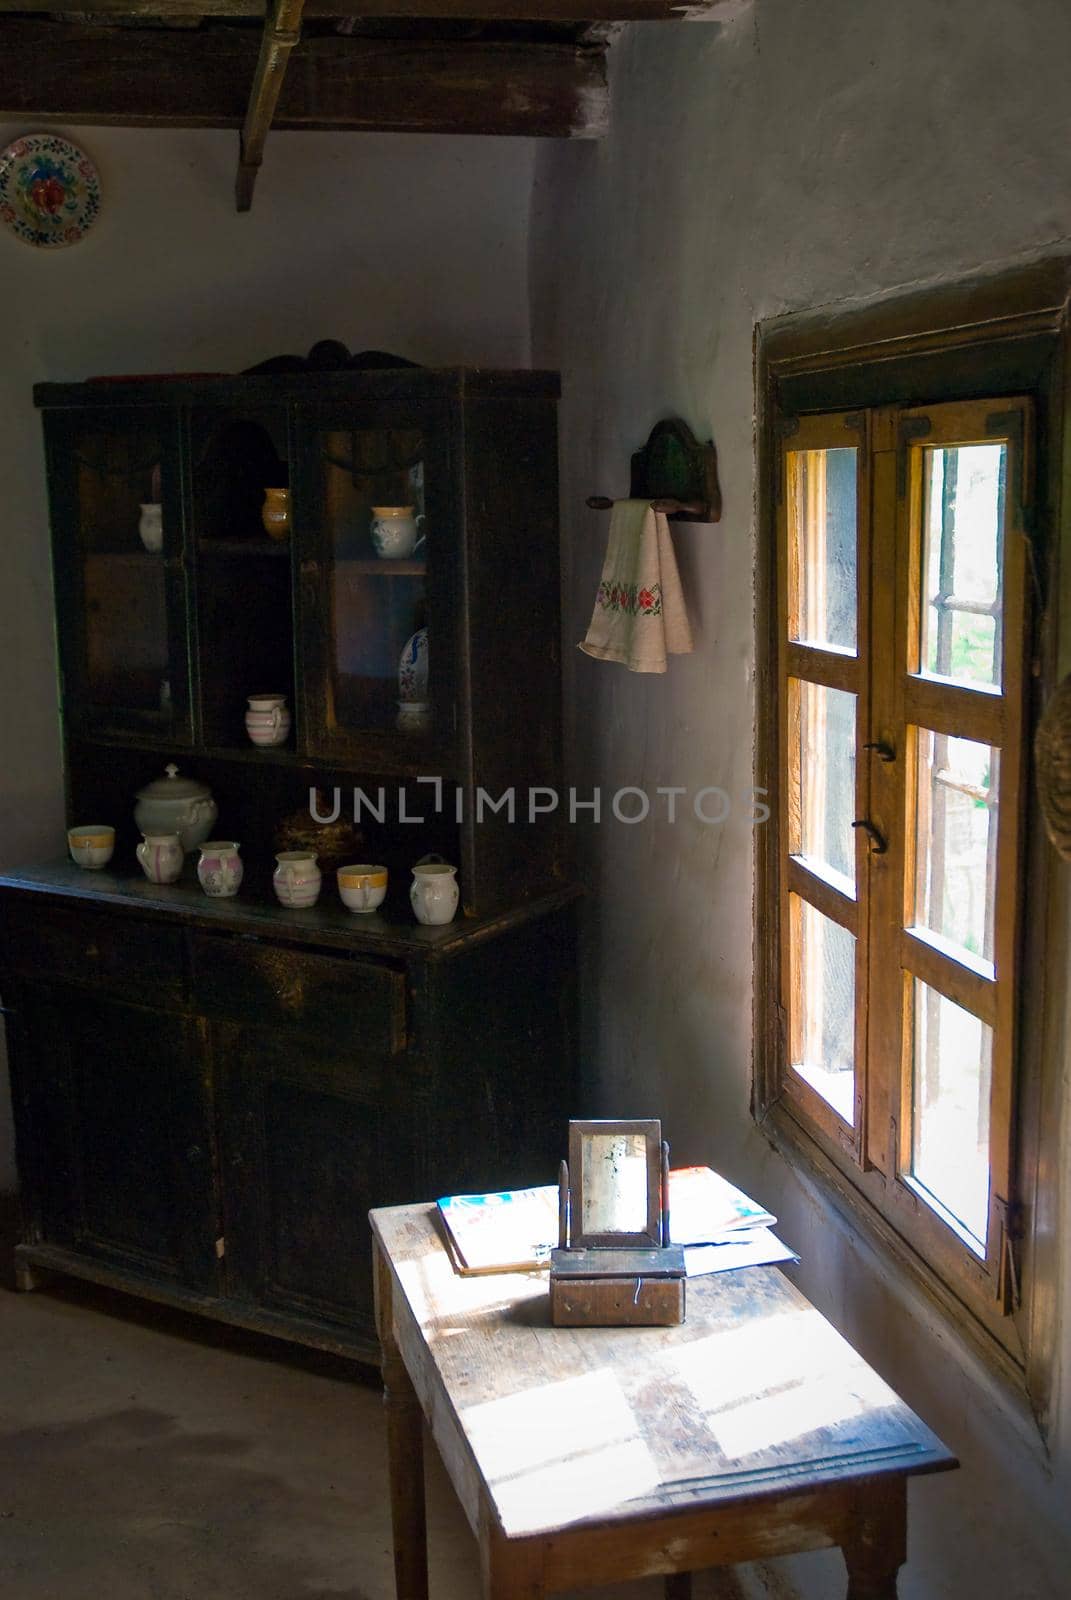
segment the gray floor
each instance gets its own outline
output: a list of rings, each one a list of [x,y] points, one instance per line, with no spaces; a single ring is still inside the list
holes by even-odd
[[[73,1283],[21,1296],[0,1286],[0,1597],[4,1600],[394,1600],[380,1394],[329,1361]],[[428,1493],[434,1600],[474,1600],[479,1591],[475,1544],[433,1450],[429,1449]],[[600,1593],[621,1600],[657,1600],[662,1586],[650,1581]],[[697,1597],[711,1598],[713,1577],[696,1584]]]

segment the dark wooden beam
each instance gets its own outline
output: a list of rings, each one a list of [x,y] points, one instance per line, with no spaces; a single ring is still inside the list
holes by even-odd
[[[272,125],[277,129],[422,132],[598,138],[606,132],[609,105],[603,50],[563,43],[400,41],[330,36],[307,38],[293,49]],[[215,27],[194,32],[102,27],[0,17],[0,117],[44,123],[160,127],[241,128],[259,54],[260,36],[255,30]]]
[[[264,25],[255,75],[240,141],[239,165],[236,180],[236,206],[239,213],[250,210],[257,175],[263,159],[263,151],[281,90],[290,54],[300,41],[300,29],[304,0],[270,0],[270,9]]]
[[[353,17],[374,19],[387,17],[558,22],[667,20],[717,18],[744,10],[751,0],[306,0],[304,16],[308,19]],[[135,17],[207,17],[265,18],[265,0],[85,0],[82,9],[93,14]],[[0,12],[55,12],[63,8],[60,0],[0,0]]]

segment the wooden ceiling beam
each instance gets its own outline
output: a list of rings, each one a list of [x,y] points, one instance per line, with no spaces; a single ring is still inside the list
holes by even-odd
[[[272,124],[275,129],[415,132],[598,138],[607,131],[608,105],[604,50],[570,43],[404,40],[333,36],[305,38],[292,49]],[[261,41],[256,30],[218,27],[189,31],[123,29],[0,17],[0,118],[45,124],[163,127],[242,128]]]
[[[263,151],[282,87],[290,54],[300,41],[301,19],[305,0],[270,0],[269,13],[265,21],[254,79],[240,141],[240,150],[235,192],[237,210],[242,213],[250,209],[257,175],[263,159]]]
[[[430,20],[459,19],[550,23],[717,19],[743,10],[749,0],[305,0],[305,19],[401,17]],[[94,15],[131,18],[185,18],[194,17],[263,19],[266,14],[266,0],[84,0],[84,10]],[[0,0],[0,12],[54,12],[63,9],[62,0]]]

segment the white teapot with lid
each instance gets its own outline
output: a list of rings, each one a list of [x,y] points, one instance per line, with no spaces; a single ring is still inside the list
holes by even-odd
[[[208,786],[190,777],[180,776],[178,767],[172,763],[165,768],[166,776],[153,781],[137,791],[134,818],[137,826],[144,835],[170,834],[179,836],[184,851],[191,851],[209,837],[218,815],[218,808]]]

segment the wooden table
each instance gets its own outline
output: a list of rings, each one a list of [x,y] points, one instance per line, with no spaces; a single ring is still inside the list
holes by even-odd
[[[666,1329],[555,1329],[550,1326],[546,1273],[462,1277],[454,1273],[429,1204],[372,1211],[378,1327],[382,1348],[398,1600],[427,1600],[427,1561],[422,1449],[423,1412],[479,1544],[486,1600],[538,1600],[549,1591],[589,1587],[651,1574],[672,1574],[831,1546],[845,1552],[849,1600],[892,1600],[906,1551],[906,1479],[957,1465],[946,1449],[775,1267],[691,1279],[685,1325]],[[673,1600],[688,1596],[689,1579],[666,1579]]]

